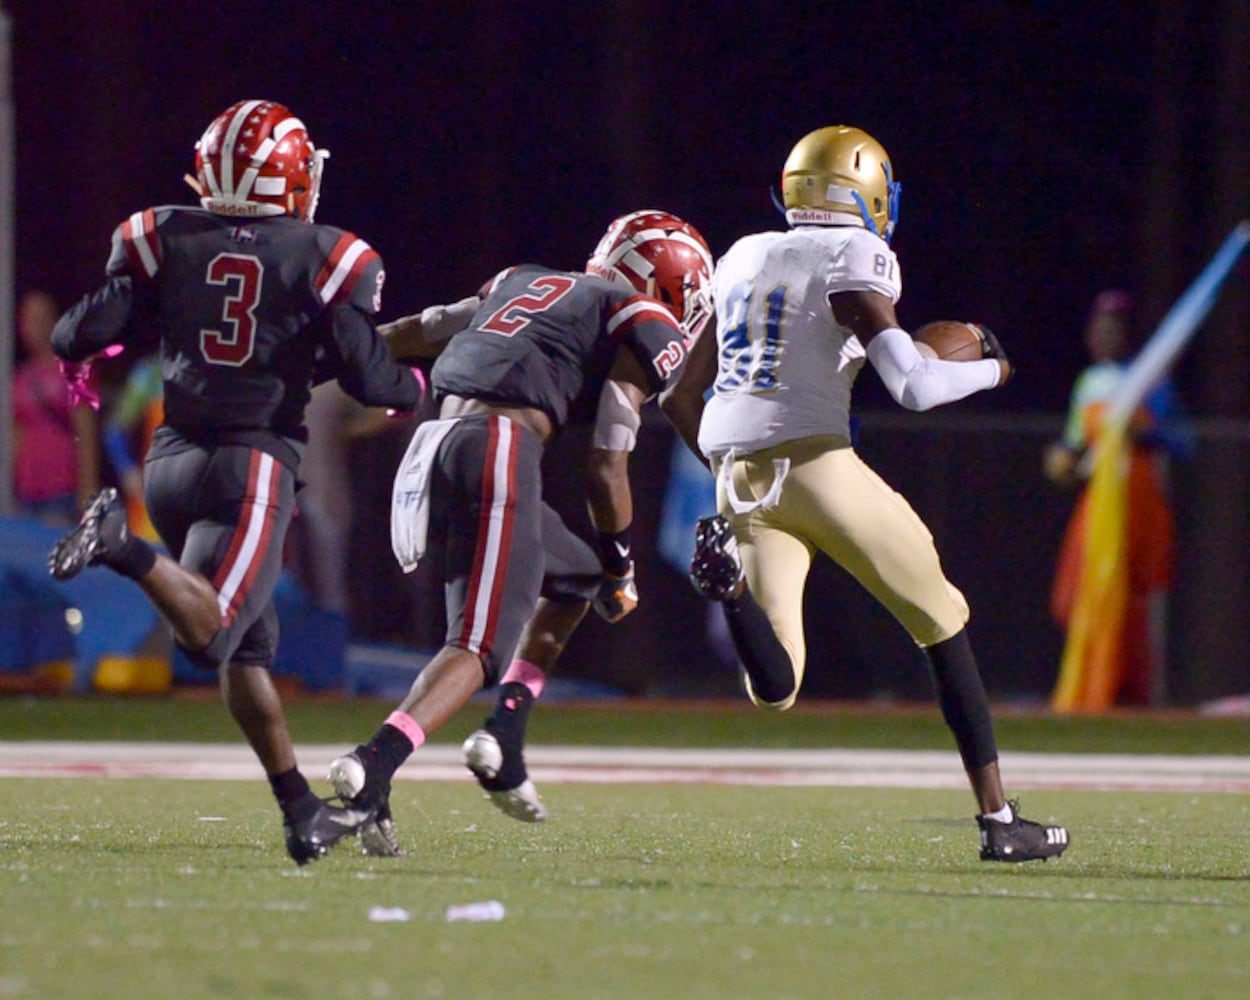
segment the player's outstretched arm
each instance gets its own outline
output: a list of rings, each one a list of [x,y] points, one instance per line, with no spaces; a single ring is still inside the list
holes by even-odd
[[[436,357],[455,334],[466,328],[482,301],[481,297],[474,295],[451,304],[431,306],[415,314],[379,326],[378,332],[396,360]]]

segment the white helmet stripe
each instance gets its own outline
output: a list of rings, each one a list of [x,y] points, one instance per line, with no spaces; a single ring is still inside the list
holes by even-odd
[[[260,170],[264,165],[276,144],[272,138],[266,138],[256,149],[247,168],[235,188],[235,198],[242,200],[248,200]],[[285,189],[285,181],[282,188]]]
[[[292,130],[299,129],[307,130],[302,120],[292,115],[285,118],[272,129],[272,136],[275,141],[279,141]]]
[[[250,164],[237,184],[234,191],[234,197],[239,200],[248,200],[255,188],[257,194],[268,196],[280,196],[286,192],[286,180],[282,178],[270,178],[260,177],[259,173],[282,138],[293,130],[300,129],[306,130],[301,120],[289,115],[272,128],[271,134],[257,148],[252,156]]]
[[[649,278],[654,272],[654,265],[633,246],[627,246],[620,247],[616,253],[608,256],[608,265],[614,267],[623,266],[642,278]]]
[[[262,102],[257,99],[242,104],[230,123],[222,140],[221,158],[222,166],[221,189],[227,197],[233,197],[235,193],[235,180],[233,174],[233,161],[238,135],[249,116]]]
[[[206,195],[219,199],[222,195],[221,187],[216,175],[211,159],[207,156],[203,156],[201,162],[205,182],[208,189]]]
[[[706,264],[710,273],[713,264],[710,254],[703,244],[686,233],[679,230],[667,231],[658,228],[639,231],[628,241],[621,244],[605,258],[606,264],[611,267],[646,244],[653,241],[671,241],[679,243],[696,251]],[[644,270],[633,267],[641,273],[649,274],[651,269]]]

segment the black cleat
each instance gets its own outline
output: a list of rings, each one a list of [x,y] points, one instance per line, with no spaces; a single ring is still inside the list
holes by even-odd
[[[329,770],[329,779],[340,799],[350,808],[368,809],[368,805],[376,801],[372,817],[361,826],[359,832],[361,847],[364,854],[376,857],[404,857],[408,853],[400,845],[389,805],[389,791],[380,795],[368,785],[365,765],[358,749],[333,760]]]
[[[304,820],[295,823],[288,819],[284,824],[286,847],[292,859],[301,866],[324,856],[330,848],[346,837],[354,835],[367,823],[374,818],[374,811],[338,807],[320,800],[317,810]]]
[[[70,580],[87,566],[105,560],[110,553],[118,551],[130,536],[125,507],[119,502],[117,490],[111,487],[100,492],[90,501],[77,526],[67,535],[58,541],[49,556],[48,563],[51,575],[58,580]]]
[[[695,589],[705,598],[716,601],[722,601],[735,597],[740,591],[744,574],[737,543],[728,520],[723,515],[717,514],[699,519],[696,526],[695,548],[690,567],[689,577]]]
[[[981,847],[980,858],[987,861],[1020,862],[1057,857],[1062,854],[1069,844],[1068,830],[1061,826],[1047,826],[1019,817],[1017,801],[1012,800],[1007,803],[1012,813],[1012,820],[1006,823],[998,822],[983,815],[976,817],[980,830]]]

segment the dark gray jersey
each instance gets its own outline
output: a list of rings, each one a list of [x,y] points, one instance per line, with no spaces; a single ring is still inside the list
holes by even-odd
[[[451,394],[512,406],[532,407],[546,411],[558,428],[570,420],[590,420],[617,349],[623,346],[633,351],[651,378],[651,391],[658,392],[677,376],[687,356],[684,336],[672,315],[661,302],[591,274],[557,271],[530,264],[504,270],[482,289],[483,301],[467,328],[450,340],[433,368],[431,380],[437,400]]]
[[[314,378],[338,378],[348,392],[367,404],[412,409],[420,399],[419,388],[409,373],[391,359],[368,317],[379,308],[384,273],[380,256],[363,240],[338,228],[281,217],[241,220],[194,208],[167,206],[136,213],[115,229],[105,284],[63,317],[53,336],[58,355],[79,361],[116,342],[161,352],[166,425],[189,437],[259,432],[303,439],[303,413]]]

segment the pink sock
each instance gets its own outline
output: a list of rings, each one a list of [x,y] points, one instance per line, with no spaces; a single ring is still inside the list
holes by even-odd
[[[426,738],[424,731],[407,713],[396,710],[385,720],[385,724],[389,725],[403,733],[411,742],[414,750],[423,744]]]
[[[519,682],[528,687],[535,699],[539,698],[545,683],[545,674],[542,669],[530,662],[517,658],[512,661],[499,683],[503,684],[513,682]]]

